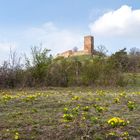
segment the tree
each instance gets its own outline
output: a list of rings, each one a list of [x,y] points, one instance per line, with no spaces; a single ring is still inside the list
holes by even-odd
[[[118,69],[122,71],[122,72],[127,71],[129,62],[128,56],[126,50],[126,48],[125,48],[121,50],[112,55],[111,54],[110,60],[112,63],[113,66],[114,64],[114,69]]]
[[[0,69],[0,85],[2,85],[4,87],[13,88],[18,86],[19,85],[21,86],[22,85],[23,73],[21,61],[21,57],[18,57],[17,53],[14,50],[13,52],[10,48],[9,59],[9,60],[3,62],[3,63]]]
[[[73,57],[71,60],[70,62],[69,60],[69,65],[67,69],[68,73],[69,80],[69,84],[74,85],[80,85],[80,78],[81,74],[80,76],[81,72],[82,64],[80,60],[79,61],[77,57]]]
[[[131,48],[129,54],[129,71],[132,72],[139,72],[140,68],[140,49],[139,49],[135,47],[133,48]]]
[[[96,54],[100,56],[106,56],[108,51],[104,45],[101,45],[97,46],[97,49]]]
[[[27,59],[26,57],[26,66],[28,66],[27,68],[27,72],[30,76],[27,78],[27,82],[28,80],[31,81],[32,81],[32,82],[37,84],[38,85],[43,84],[44,86],[47,77],[47,73],[48,67],[51,63],[52,59],[52,56],[48,56],[48,53],[51,51],[45,48],[45,49],[40,48],[42,47],[35,46],[31,48],[32,59],[31,57],[31,59]],[[33,79],[31,80],[28,79]]]
[[[76,45],[73,49],[73,52],[77,52],[78,51],[78,47]]]
[[[67,70],[69,66],[69,64],[68,62],[65,58],[61,57],[57,58],[59,59],[54,59],[52,63],[51,64],[50,66],[49,64],[48,73],[48,77],[49,77],[47,82],[49,86],[61,86],[65,87],[68,86],[68,73],[67,71],[69,70]]]
[[[134,47],[130,49],[130,53],[128,54],[135,56],[133,55],[138,56],[139,55],[140,57],[140,49],[135,47]]]

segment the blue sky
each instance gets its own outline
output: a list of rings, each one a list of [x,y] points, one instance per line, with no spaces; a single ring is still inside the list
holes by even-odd
[[[11,48],[21,54],[25,53],[29,54],[31,45],[44,44],[41,46],[51,49],[53,54],[56,54],[67,49],[71,49],[75,46],[82,50],[83,40],[83,36],[90,34],[95,37],[95,46],[102,44],[106,46],[110,53],[112,53],[126,46],[128,50],[133,47],[140,48],[139,36],[140,34],[140,2],[137,0],[0,0],[0,56],[1,60],[6,59],[9,53],[9,49]]]

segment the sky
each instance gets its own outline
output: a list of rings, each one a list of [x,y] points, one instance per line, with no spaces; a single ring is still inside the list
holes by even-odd
[[[128,51],[134,47],[140,48],[140,43],[139,39],[140,35],[140,0],[0,0],[0,61],[6,60],[9,55],[10,49],[17,52],[21,57],[25,52],[28,56],[31,51],[31,47],[36,46],[41,46],[44,48],[50,49],[53,55],[67,50],[72,49],[76,46],[79,50],[83,50],[83,37],[87,35],[93,35],[95,40],[95,49],[100,45],[104,45],[107,49],[110,55],[115,52],[126,47]]]

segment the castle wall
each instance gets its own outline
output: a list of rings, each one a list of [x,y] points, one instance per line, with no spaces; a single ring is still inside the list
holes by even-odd
[[[84,39],[84,50],[75,52],[71,50],[69,50],[60,54],[56,55],[58,56],[67,57],[73,56],[84,55],[93,55],[94,51],[94,37],[92,36],[85,36]]]
[[[68,50],[68,51],[62,53],[57,55],[57,56],[68,57],[72,55],[73,54],[72,50]]]
[[[90,53],[83,51],[76,51],[78,52],[73,52],[72,56],[77,56],[84,55],[88,54],[87,55]]]

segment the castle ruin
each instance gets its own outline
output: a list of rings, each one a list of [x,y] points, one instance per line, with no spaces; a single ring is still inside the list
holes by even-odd
[[[84,39],[84,48],[83,46],[84,50],[78,51],[69,50],[57,55],[59,58],[59,56],[64,57],[78,56],[81,55],[93,55],[94,53],[94,37],[92,36],[85,36]]]

